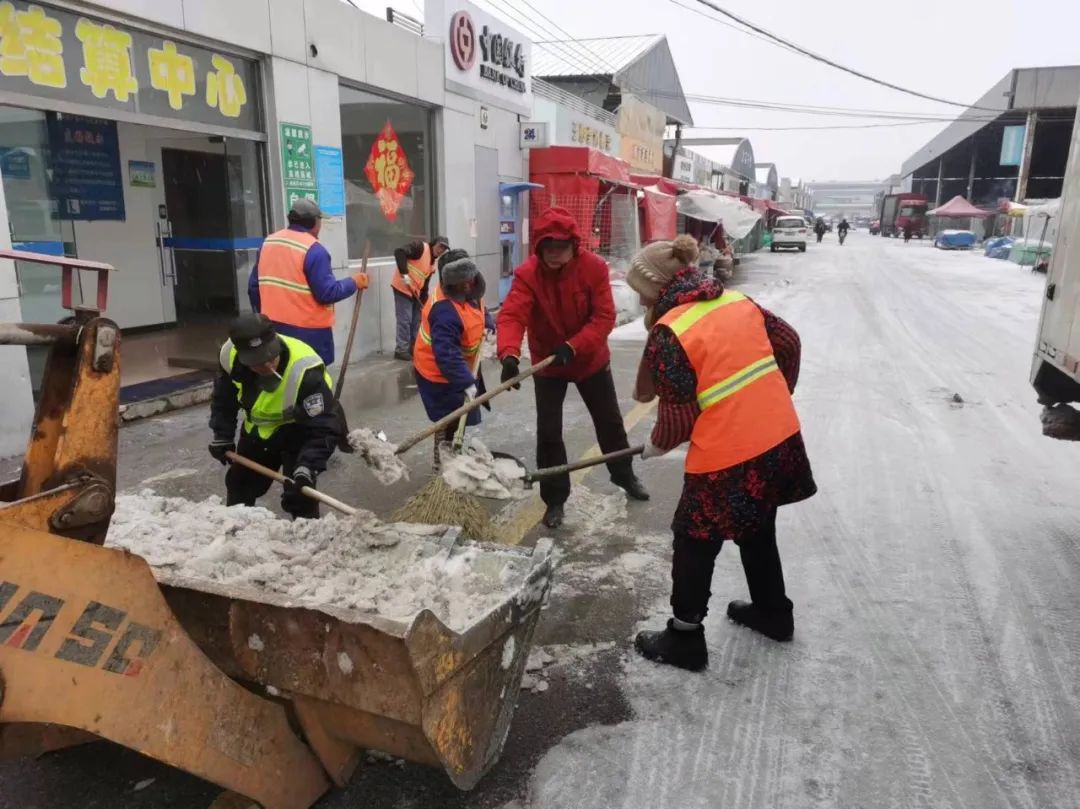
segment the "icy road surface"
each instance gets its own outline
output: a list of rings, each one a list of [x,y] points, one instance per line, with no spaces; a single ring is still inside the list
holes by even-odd
[[[1060,807],[1080,805],[1080,496],[1080,447],[1041,438],[1037,406],[1027,380],[1044,279],[1009,263],[872,237],[856,232],[842,249],[831,239],[803,254],[757,255],[748,260],[742,289],[796,325],[803,339],[803,371],[796,398],[821,494],[805,504],[782,510],[780,543],[796,613],[795,642],[781,646],[730,625],[722,615],[727,599],[746,593],[736,554],[725,548],[718,562],[711,616],[706,623],[712,666],[703,676],[673,671],[627,656],[623,684],[636,718],[621,724],[589,727],[567,736],[540,760],[523,803],[536,809],[860,807]],[[657,626],[667,613],[662,600],[648,625]],[[666,560],[666,544],[654,548]]]

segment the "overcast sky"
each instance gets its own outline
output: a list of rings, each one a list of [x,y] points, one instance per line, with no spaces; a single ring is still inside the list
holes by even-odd
[[[864,0],[782,0],[765,4],[756,0],[715,0],[717,4],[805,47],[861,71],[902,86],[963,103],[973,103],[1013,67],[1080,64],[1080,0],[947,0],[881,3]],[[474,0],[535,40],[549,27],[533,13],[531,32],[506,9],[536,7],[575,38],[666,33],[686,93],[797,104],[852,107],[926,114],[955,114],[959,108],[928,102],[875,85],[711,21],[668,0]],[[935,123],[872,129],[770,132],[740,127],[793,127],[871,124],[869,120],[750,110],[691,102],[695,125],[722,129],[697,132],[688,129],[687,136],[742,135],[751,139],[757,162],[776,162],[780,175],[807,180],[880,179],[899,170],[901,162],[945,126]],[[420,17],[423,0],[391,0],[396,9]],[[354,0],[355,4],[383,17],[387,0]],[[693,0],[677,1],[716,16]],[[547,30],[545,38],[565,38],[559,32]]]

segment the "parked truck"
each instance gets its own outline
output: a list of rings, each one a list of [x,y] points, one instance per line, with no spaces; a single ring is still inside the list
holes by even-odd
[[[1030,378],[1041,404],[1045,406],[1042,417],[1044,434],[1059,439],[1080,440],[1080,412],[1067,404],[1080,401],[1080,277],[1080,115],[1072,133],[1072,141],[1063,184],[1057,233],[1050,260],[1043,304]]]
[[[879,213],[880,233],[884,237],[902,235],[906,226],[910,224],[913,236],[922,239],[928,232],[928,222],[927,218],[928,200],[924,194],[906,192],[904,193],[887,194],[882,197]]]

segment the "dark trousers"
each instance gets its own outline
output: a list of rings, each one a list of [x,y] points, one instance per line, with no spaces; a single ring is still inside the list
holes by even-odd
[[[563,437],[563,406],[570,379],[534,376],[537,417],[537,465],[540,469],[567,464],[567,455]],[[610,367],[606,367],[601,371],[575,384],[591,416],[602,454],[629,447]],[[540,491],[543,502],[549,506],[562,504],[568,499],[571,487],[569,474],[541,480]],[[612,481],[624,481],[633,474],[631,459],[623,459],[607,464]]]
[[[723,545],[723,540],[703,540],[676,533],[674,537],[674,547],[672,571],[673,586],[671,601],[674,616],[689,623],[699,623],[706,617],[715,560]],[[794,607],[786,595],[782,567],[776,542],[776,512],[774,508],[762,521],[757,531],[738,545],[752,604],[767,612],[790,613]]]
[[[279,429],[267,442],[242,431],[237,447],[237,453],[276,471],[280,470],[288,477],[292,477],[300,447],[299,434],[294,427],[287,426]],[[268,492],[273,483],[270,479],[237,464],[231,464],[226,474],[227,506],[237,505],[254,506],[257,500]],[[283,492],[281,500],[282,509],[295,518],[314,519],[319,517],[319,507],[318,502],[301,494],[291,495]]]

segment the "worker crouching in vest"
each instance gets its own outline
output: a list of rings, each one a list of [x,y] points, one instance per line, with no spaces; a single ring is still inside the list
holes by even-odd
[[[483,304],[485,283],[475,264],[462,249],[447,254],[451,259],[440,267],[440,282],[437,293],[429,299],[422,312],[420,329],[413,353],[413,361],[418,390],[428,416],[433,421],[437,421],[463,405],[466,397],[473,398],[484,391],[483,379],[478,370],[478,360],[486,330],[493,330],[493,324]],[[458,426],[456,422],[436,437],[436,466],[438,462],[438,442],[451,441]],[[479,424],[480,410],[473,410],[466,418],[466,425]]]
[[[325,363],[312,347],[297,339],[277,334],[270,320],[259,313],[240,316],[230,325],[229,339],[221,349],[220,362],[222,370],[214,384],[210,422],[213,437],[209,453],[223,464],[229,464],[226,452],[234,451],[275,471],[280,470],[294,482],[287,485],[281,501],[283,510],[296,518],[318,518],[318,503],[301,493],[302,486],[315,487],[317,476],[325,470],[328,459],[343,436]],[[270,489],[272,481],[244,467],[232,464],[226,475],[227,505],[251,506]],[[245,414],[238,445],[235,438],[237,418],[242,409]]]
[[[738,544],[751,600],[730,602],[727,617],[778,641],[790,640],[793,633],[792,602],[787,598],[776,540],[777,507],[810,498],[816,490],[792,398],[800,364],[800,343],[795,329],[742,294],[724,289],[718,281],[701,276],[696,269],[697,247],[691,237],[680,236],[675,242],[660,242],[647,247],[635,257],[626,280],[648,308],[646,324],[650,329],[635,397],[646,402],[659,395],[658,417],[643,457],[656,457],[689,440],[682,494],[673,519],[672,616],[663,632],[640,632],[635,646],[646,658],[696,671],[706,667],[708,658],[702,622],[706,615],[715,560],[725,539]]]

